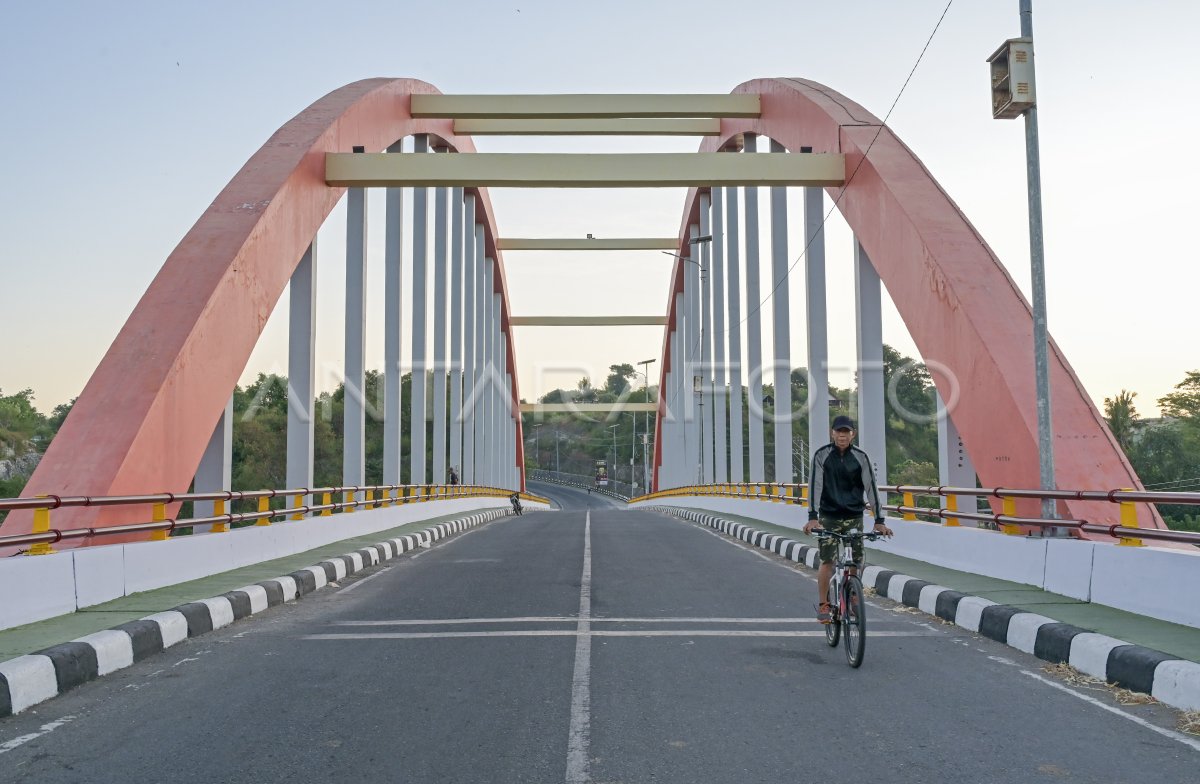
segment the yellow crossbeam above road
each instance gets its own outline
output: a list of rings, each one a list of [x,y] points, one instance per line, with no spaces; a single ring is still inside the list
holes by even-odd
[[[482,118],[505,119],[540,118],[709,118],[727,117],[756,118],[762,113],[758,94],[554,94],[532,95],[437,95],[421,94],[411,96],[410,114],[415,118]]]
[[[648,403],[617,402],[613,403],[520,403],[520,411],[524,413],[599,413],[622,412],[656,412],[658,407],[657,403]]]
[[[388,153],[326,153],[326,183],[335,187],[459,187],[582,188],[698,187],[840,186],[845,181],[845,160],[842,154],[801,154],[775,153],[744,155],[721,153],[566,154],[562,153],[474,153],[452,154]]]
[[[531,316],[521,317],[515,316],[510,318],[510,324],[514,326],[661,326],[667,323],[667,316]]]
[[[561,136],[569,135],[590,136],[716,136],[720,134],[720,120],[716,118],[648,119],[597,119],[586,118],[582,119],[459,119],[454,121],[454,134],[460,135]]]
[[[677,238],[587,238],[578,239],[570,238],[502,238],[497,241],[498,248],[502,251],[530,251],[637,250],[677,250],[679,242]]]

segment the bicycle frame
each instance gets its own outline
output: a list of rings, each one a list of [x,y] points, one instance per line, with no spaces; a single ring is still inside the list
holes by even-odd
[[[857,573],[865,563],[865,550],[863,563],[855,563],[853,543],[858,540],[875,540],[881,535],[874,533],[863,533],[855,530],[842,534],[822,529],[816,533],[819,539],[834,539],[837,543],[837,553],[832,563],[833,569],[829,586],[833,597],[827,595],[823,600],[829,600],[831,620],[826,626],[826,639],[830,646],[836,647],[839,638],[844,634],[848,662],[854,669],[861,665],[865,648],[866,617],[862,585]],[[851,607],[853,593],[855,607]]]
[[[852,541],[856,534],[865,538],[869,536],[853,530],[848,536],[831,532],[825,534],[838,540],[838,551],[833,564],[834,570],[831,582],[838,600],[837,604],[833,609],[835,613],[834,622],[840,622],[845,615],[846,609],[845,592],[843,588],[846,578],[850,573],[851,568],[857,571],[859,565],[853,559]]]

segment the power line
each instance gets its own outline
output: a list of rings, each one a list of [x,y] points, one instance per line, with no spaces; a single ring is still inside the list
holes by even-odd
[[[862,157],[845,183],[830,209],[823,217],[820,226],[821,231],[814,232],[807,240],[804,247],[782,277],[759,304],[748,310],[746,316],[739,322],[739,326],[744,325],[751,314],[760,311],[780,287],[785,284],[798,263],[805,257],[810,246],[818,234],[822,233],[826,223],[844,196],[849,186],[869,156],[871,150],[893,112],[920,64],[954,1],[948,0],[945,7],[909,73],[867,147]],[[699,349],[702,338],[698,337],[689,355]],[[678,389],[666,402],[669,408],[678,393]],[[722,333],[728,334],[731,329],[728,325]]]
[[[751,313],[760,311],[780,287],[786,283],[796,266],[806,255],[809,247],[815,239],[823,230],[828,220],[844,196],[849,186],[869,156],[870,152],[883,130],[926,53],[954,1],[949,0],[909,73],[858,163],[829,210],[822,219],[819,230],[808,238],[800,254],[793,262],[783,276],[760,303],[749,311],[739,324],[744,324]]]
[[[1183,486],[1200,485],[1200,477],[1192,477],[1194,478],[1181,479],[1157,483],[1143,484],[1143,487],[1148,490],[1152,488],[1158,490],[1183,489],[1176,486]]]

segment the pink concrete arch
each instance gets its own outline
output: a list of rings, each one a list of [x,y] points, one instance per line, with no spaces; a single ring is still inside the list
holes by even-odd
[[[732,92],[761,95],[761,118],[722,120],[721,136],[704,140],[701,151],[718,151],[738,134],[748,132],[773,138],[791,151],[810,145],[814,152],[844,153],[847,173],[856,172],[850,184],[826,190],[869,255],[924,359],[950,368],[962,385],[961,401],[951,413],[984,486],[1035,488],[1039,483],[1031,308],[1002,263],[912,151],[871,113],[853,101],[814,81],[778,78],[747,81]],[[1056,479],[1060,487],[1071,489],[1142,488],[1141,482],[1057,345],[1052,344],[1050,353]],[[1117,506],[1106,502],[1064,502],[1066,515],[1096,522],[1118,522]],[[686,254],[688,226],[699,217],[695,188],[688,195],[679,237],[680,254]],[[1148,505],[1138,505],[1139,526],[1165,528],[1159,514]],[[1017,503],[1021,515],[1040,516],[1038,503]],[[682,291],[682,267],[677,260],[672,291]],[[943,398],[951,398],[947,380],[934,376]],[[669,322],[674,323],[674,295],[668,302]],[[663,368],[670,352],[664,337]],[[656,471],[662,457],[656,445]]]
[[[209,437],[269,317],[306,248],[345,190],[324,184],[326,152],[349,152],[356,145],[375,152],[411,134],[434,134],[459,151],[474,152],[470,137],[455,137],[451,120],[413,119],[409,113],[410,95],[439,92],[420,80],[377,78],[354,82],[325,95],[279,129],[244,165],[172,252],[95,371],[28,484],[24,495],[115,495],[187,491]],[[144,507],[58,509],[52,519],[55,528],[106,526],[150,519]],[[503,296],[502,324],[509,325],[508,299],[493,210],[486,191],[478,191],[479,221],[487,226],[486,252],[497,261],[496,291]],[[1,529],[6,535],[29,532],[32,518],[27,512],[10,514]],[[515,368],[510,330],[507,369]],[[513,411],[518,411],[519,393],[514,372]]]

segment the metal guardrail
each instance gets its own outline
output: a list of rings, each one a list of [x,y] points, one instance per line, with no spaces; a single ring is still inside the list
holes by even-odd
[[[259,526],[271,525],[272,519],[286,517],[297,521],[309,515],[327,517],[336,512],[351,513],[362,507],[370,509],[410,503],[477,497],[509,498],[513,491],[505,488],[464,485],[379,485],[198,493],[109,496],[46,496],[0,499],[0,510],[34,509],[34,520],[31,534],[0,536],[0,546],[33,545],[26,554],[39,555],[53,552],[51,545],[66,540],[134,533],[150,533],[152,542],[166,540],[173,531],[209,525],[213,534],[227,532],[232,524],[254,522]],[[50,527],[51,511],[62,508],[118,506],[126,505],[152,505],[151,522],[72,529],[55,529]],[[214,504],[214,515],[200,518],[170,519],[165,515],[168,504],[211,500]],[[245,513],[225,513],[225,504],[240,500],[258,500],[258,511]],[[271,498],[292,499],[292,505],[276,509],[270,508]],[[549,503],[548,499],[522,492],[521,498],[536,502]],[[304,500],[311,496],[315,502],[320,495],[320,503],[305,504]],[[345,500],[338,502],[332,500],[334,495],[343,495]]]
[[[594,478],[589,476],[537,469],[528,471],[528,478],[537,481],[545,481],[584,488],[622,500],[629,500],[633,494],[633,485],[609,478],[609,488],[596,487]]]
[[[947,526],[957,526],[960,520],[992,523],[1005,535],[1024,535],[1022,528],[1060,528],[1114,537],[1124,545],[1140,546],[1146,540],[1182,543],[1200,546],[1200,533],[1138,527],[1135,503],[1162,503],[1200,506],[1200,493],[1160,493],[1130,490],[1088,491],[932,486],[880,485],[880,492],[898,494],[903,498],[901,504],[884,504],[884,510],[898,514],[904,520],[916,520],[918,515],[937,517]],[[638,497],[636,501],[684,495],[711,495],[798,504],[807,507],[809,486],[804,484],[743,483],[676,487]],[[1108,502],[1118,504],[1120,523],[1096,523],[1083,519],[1055,519],[1018,517],[1015,511],[1015,501],[1022,498]],[[1002,502],[1001,514],[957,511],[959,496],[997,498]],[[946,498],[946,506],[939,508],[917,506],[914,500],[917,496]]]

